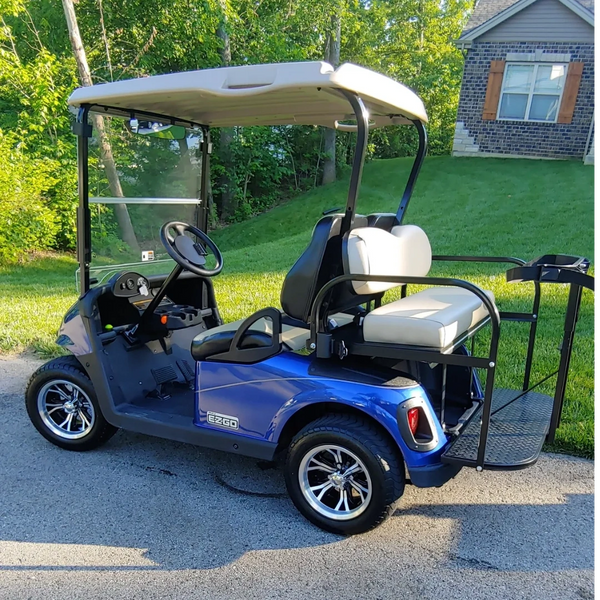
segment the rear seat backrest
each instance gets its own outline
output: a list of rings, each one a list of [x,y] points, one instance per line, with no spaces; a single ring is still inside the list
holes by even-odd
[[[345,268],[348,274],[407,276],[426,276],[430,270],[432,259],[431,247],[426,234],[422,229],[414,225],[400,225],[392,228],[391,233],[384,230],[372,227],[356,228],[348,234],[344,250],[345,254]],[[364,295],[381,293],[399,285],[394,283],[378,282],[358,282],[353,282],[354,291],[358,294]]]

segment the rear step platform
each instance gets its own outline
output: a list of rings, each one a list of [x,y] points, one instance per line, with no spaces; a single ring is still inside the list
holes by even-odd
[[[534,392],[528,392],[516,400],[511,401],[522,392],[508,389],[496,389],[493,394],[492,407],[485,457],[484,468],[502,470],[522,469],[535,463],[540,453],[549,429],[553,405],[553,398],[547,395]],[[462,432],[451,444],[441,457],[442,462],[451,464],[475,467],[481,428],[482,405],[480,406]]]

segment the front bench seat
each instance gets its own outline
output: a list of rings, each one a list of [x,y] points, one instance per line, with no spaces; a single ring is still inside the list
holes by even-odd
[[[456,341],[467,336],[469,332],[488,319],[489,314],[481,299],[467,289],[455,287],[431,287],[373,310],[364,317],[362,334],[365,342],[409,345],[445,352],[451,352]],[[407,276],[424,277],[429,273],[432,261],[431,245],[423,230],[413,225],[394,226],[390,232],[375,228],[360,228],[352,230],[347,236],[344,247],[344,266],[348,274]],[[353,285],[356,294],[369,294],[380,293],[399,286],[395,283],[354,281]],[[485,291],[489,298],[494,301],[493,293]]]
[[[191,346],[191,354],[196,361],[205,360],[209,357],[228,351],[235,333],[246,319],[240,319],[202,332],[193,338]],[[271,345],[272,321],[263,318],[255,322],[242,339],[241,348],[264,347]],[[304,349],[310,336],[310,329],[282,323],[282,343],[286,351],[298,351]],[[338,327],[351,323],[355,316],[348,314],[338,313],[330,317]]]

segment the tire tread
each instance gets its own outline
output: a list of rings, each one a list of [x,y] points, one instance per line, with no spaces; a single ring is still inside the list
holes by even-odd
[[[395,501],[402,496],[405,487],[404,462],[399,450],[392,445],[387,436],[376,423],[352,414],[338,413],[331,413],[318,418],[307,425],[292,439],[288,451],[288,457],[293,453],[295,448],[308,436],[320,433],[333,433],[349,436],[357,443],[365,446],[378,457],[388,464],[389,469],[384,471],[386,496],[384,500],[385,506],[378,516],[365,531],[376,527],[392,514]]]
[[[51,360],[40,367],[32,374],[28,381],[26,388],[26,405],[29,416],[37,430],[48,440],[64,449],[83,451],[90,450],[100,446],[107,442],[119,429],[107,422],[96,405],[95,409],[98,413],[96,418],[99,420],[99,427],[94,435],[93,440],[86,440],[87,443],[74,445],[65,440],[58,440],[45,434],[38,426],[31,415],[28,397],[31,386],[35,384],[36,379],[50,372],[59,371],[67,375],[84,378],[91,387],[93,387],[87,374],[78,359],[72,355],[66,355]]]

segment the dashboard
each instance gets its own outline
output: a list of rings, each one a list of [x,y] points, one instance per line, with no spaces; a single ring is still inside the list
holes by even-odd
[[[116,276],[113,280],[111,291],[115,297],[132,298],[137,296],[148,297],[150,298],[151,290],[149,281],[143,276],[134,272],[126,272]]]
[[[109,291],[99,303],[103,326],[109,323],[113,325],[133,324],[137,322],[142,314],[159,290],[158,286],[153,287],[147,278],[137,272],[124,272],[113,277],[109,284]],[[178,282],[174,282],[171,294],[182,296],[178,302],[168,296],[163,298],[154,312],[156,320],[169,330],[179,329],[201,323],[204,317],[212,315],[212,309],[204,309],[190,303],[182,303],[192,301],[189,293],[184,296],[178,288]],[[189,289],[190,282],[186,284]]]

